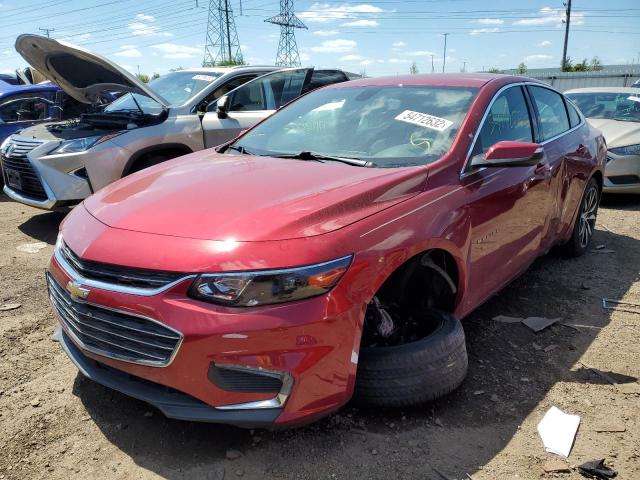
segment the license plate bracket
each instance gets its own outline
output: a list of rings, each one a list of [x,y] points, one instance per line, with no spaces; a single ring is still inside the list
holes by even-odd
[[[22,179],[21,174],[19,171],[8,168],[5,168],[5,174],[8,186],[22,191]]]

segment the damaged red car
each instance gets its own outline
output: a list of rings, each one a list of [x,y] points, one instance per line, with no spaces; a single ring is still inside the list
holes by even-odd
[[[173,160],[126,177],[86,199],[65,219],[47,275],[50,298],[59,323],[57,338],[81,373],[97,382],[154,405],[168,417],[252,427],[284,427],[310,422],[338,409],[354,396],[360,402],[385,406],[403,406],[428,401],[448,393],[462,383],[468,366],[461,319],[523,272],[538,257],[557,245],[573,257],[585,252],[592,237],[601,192],[606,148],[602,136],[560,92],[528,78],[482,74],[364,78],[316,90],[293,102],[230,143]]]

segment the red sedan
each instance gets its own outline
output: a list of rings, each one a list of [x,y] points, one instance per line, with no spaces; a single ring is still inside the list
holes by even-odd
[[[124,178],[94,195],[72,211],[65,221],[47,274],[50,297],[59,322],[58,338],[71,359],[86,377],[154,405],[169,417],[257,427],[298,425],[328,414],[355,397],[361,402],[397,407],[427,401],[452,391],[462,382],[468,368],[464,334],[459,320],[523,272],[538,257],[556,245],[573,257],[586,251],[592,236],[601,192],[606,148],[603,138],[565,97],[550,87],[527,78],[478,74],[366,78],[317,90],[293,102],[227,145],[175,159]]]

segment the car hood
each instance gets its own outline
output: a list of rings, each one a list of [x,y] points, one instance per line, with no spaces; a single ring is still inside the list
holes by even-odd
[[[590,118],[588,120],[591,125],[601,130],[609,148],[631,145],[640,143],[640,122],[622,121],[608,119]]]
[[[280,240],[315,236],[342,228],[412,196],[420,191],[427,177],[426,169],[418,167],[394,169],[356,167],[336,162],[319,162],[244,155],[225,155],[207,151],[188,155],[139,172],[118,181],[85,200],[84,204],[89,213],[106,225],[115,228],[148,233],[206,240],[253,241]]]
[[[48,79],[58,85],[68,94],[80,102],[91,104],[99,103],[101,93],[108,91],[121,91],[138,93],[150,97],[165,107],[169,105],[167,101],[130,73],[116,64],[98,55],[87,51],[79,47],[38,35],[25,34],[18,37],[15,44],[15,48],[26,61]]]

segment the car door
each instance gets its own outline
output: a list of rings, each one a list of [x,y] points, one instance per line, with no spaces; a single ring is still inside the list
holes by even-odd
[[[240,132],[249,128],[270,115],[283,105],[301,95],[313,69],[308,68],[282,70],[265,75],[248,82],[232,91],[228,95],[228,112],[224,115],[218,115],[216,102],[210,105],[202,120],[206,148],[219,145],[237,136]]]
[[[581,123],[581,119],[572,105],[565,101],[562,95],[556,91],[541,85],[528,85],[527,87],[538,121],[538,143],[544,146],[545,155],[549,164],[551,180],[550,193],[547,197],[549,213],[549,226],[543,237],[542,242],[545,247],[549,248],[555,243],[557,235],[563,227],[563,218],[567,217],[566,207],[578,204],[584,187],[584,183],[569,180],[574,176],[572,171],[574,162],[580,164],[590,155],[586,146],[587,141],[579,135],[572,135],[566,134]],[[572,218],[573,210],[567,215]]]
[[[477,155],[483,156],[490,147],[500,141],[516,141],[535,142],[537,127],[533,110],[522,85],[512,85],[504,88],[497,94],[486,111],[461,177],[461,182],[469,196],[470,240],[468,259],[470,276],[469,281],[474,283],[474,289],[470,289],[467,301],[469,305],[477,305],[501,288],[530,264],[539,255],[541,238],[546,227],[548,214],[549,170],[545,154],[537,166],[499,167],[488,167],[476,169],[469,167],[471,158]]]

